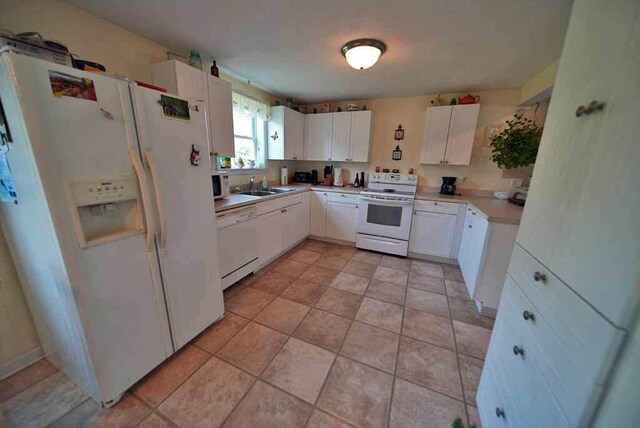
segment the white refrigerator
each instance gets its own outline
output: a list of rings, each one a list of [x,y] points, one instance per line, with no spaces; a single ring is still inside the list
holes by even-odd
[[[204,329],[225,315],[218,263],[216,231],[204,105],[102,75],[85,72],[9,52],[0,52],[0,99],[4,113],[0,164],[4,184],[10,183],[16,193],[2,194],[4,202],[0,202],[0,218],[35,322],[45,355],[97,401],[109,406],[118,400],[122,393]]]

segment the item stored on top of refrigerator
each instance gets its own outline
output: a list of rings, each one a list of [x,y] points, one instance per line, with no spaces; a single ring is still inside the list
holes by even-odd
[[[74,58],[73,61],[74,67],[80,70],[94,72],[106,72],[106,67],[103,65],[95,62],[79,59]]]
[[[57,64],[69,66],[73,66],[73,61],[71,56],[68,51],[63,51],[51,48],[43,44],[32,43],[17,36],[13,37],[9,36],[5,30],[0,36],[0,53],[6,50],[10,50],[25,55],[37,58]]]

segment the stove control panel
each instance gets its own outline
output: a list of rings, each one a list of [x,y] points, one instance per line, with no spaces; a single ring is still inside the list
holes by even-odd
[[[370,173],[370,182],[380,183],[401,184],[417,186],[418,179],[417,175],[413,174],[407,174],[385,173]]]

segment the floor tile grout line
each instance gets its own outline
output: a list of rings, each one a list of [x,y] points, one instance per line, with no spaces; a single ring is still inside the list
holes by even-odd
[[[408,294],[406,289],[408,286],[409,278],[409,274],[407,274],[407,284],[405,288],[404,299],[403,297],[402,314],[400,332],[398,336],[398,343],[397,343],[392,382],[391,392],[388,405],[386,426],[389,427],[391,423],[391,418],[393,402],[395,391],[395,387],[397,379],[397,371],[400,354],[400,346],[403,334],[404,326],[406,305],[407,295]],[[411,267],[411,261],[409,264],[409,270]]]
[[[84,400],[63,414],[46,425],[46,427],[51,427],[56,423],[66,416],[74,411],[84,404],[89,401],[93,401],[93,398],[89,395],[88,398]]]
[[[449,300],[449,296],[447,292],[446,285],[445,288],[445,293],[447,303],[447,307],[451,316],[450,321],[454,342],[454,346],[460,386],[462,395],[462,399],[464,410],[464,416],[465,414],[467,424],[469,424],[469,416],[467,408],[467,401],[466,397],[465,388],[462,377],[461,368],[460,355],[458,351],[458,347],[456,334],[454,326],[453,321]]]

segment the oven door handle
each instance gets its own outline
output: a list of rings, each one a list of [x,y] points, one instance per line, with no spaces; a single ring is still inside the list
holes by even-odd
[[[404,200],[394,200],[371,197],[360,195],[360,199],[367,202],[381,205],[392,206],[402,206],[413,205],[414,201],[410,199]]]

